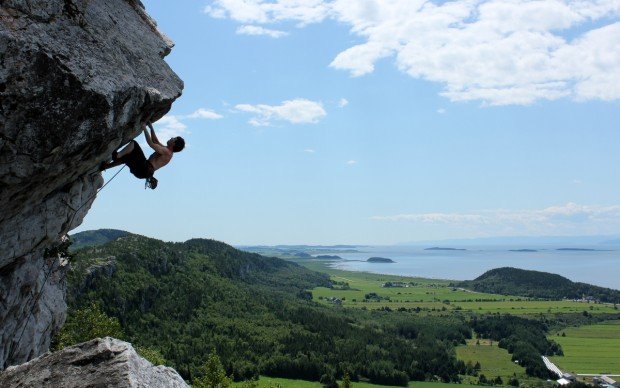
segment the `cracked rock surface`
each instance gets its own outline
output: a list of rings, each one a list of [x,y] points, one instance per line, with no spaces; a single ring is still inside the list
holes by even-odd
[[[159,387],[179,388],[188,386],[181,377],[174,369],[163,366],[155,366],[146,360],[140,357],[129,343],[108,337],[93,340],[66,348],[60,351],[42,356],[22,365],[11,367],[0,374],[0,386],[8,388],[26,387],[146,387],[152,388]]]
[[[63,236],[82,222],[103,182],[97,166],[115,150],[139,134],[142,123],[162,117],[182,91],[183,83],[163,60],[174,44],[159,31],[138,0],[0,0],[0,371],[10,365],[25,362],[47,351],[51,337],[64,322],[66,309],[64,280],[66,268],[55,258],[43,258],[45,250],[56,246]]]

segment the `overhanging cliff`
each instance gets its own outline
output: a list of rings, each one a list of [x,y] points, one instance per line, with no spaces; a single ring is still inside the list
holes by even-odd
[[[159,31],[138,0],[0,0],[0,336],[0,369],[37,357],[48,349],[51,336],[65,321],[65,268],[57,257],[44,258],[45,250],[56,246],[64,235],[82,222],[103,182],[96,167],[117,148],[139,134],[142,123],[162,117],[181,93],[183,83],[163,60],[174,44]]]

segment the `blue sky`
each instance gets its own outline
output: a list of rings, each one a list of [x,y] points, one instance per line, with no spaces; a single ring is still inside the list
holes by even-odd
[[[180,133],[189,146],[156,175],[161,185],[154,191],[144,191],[142,183],[125,170],[101,192],[82,226],[75,231],[112,227],[176,242],[195,237],[213,238],[234,244],[386,244],[419,240],[500,236],[620,234],[620,124],[620,7],[617,1],[458,1],[454,2],[319,0],[277,1],[241,0],[162,2],[144,1],[147,10],[176,45],[166,60],[185,82],[184,92],[167,116],[155,125],[162,140]],[[116,170],[105,171],[104,179],[111,179]]]

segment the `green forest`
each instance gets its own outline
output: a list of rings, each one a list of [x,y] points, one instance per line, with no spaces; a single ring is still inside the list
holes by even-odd
[[[195,239],[180,243],[170,243],[127,233],[121,237],[96,238],[97,244],[72,251],[72,269],[68,276],[68,294],[69,314],[66,325],[53,341],[56,349],[98,336],[111,335],[131,341],[142,355],[155,362],[172,366],[189,382],[201,382],[205,377],[205,365],[211,355],[217,354],[228,377],[236,381],[246,381],[262,376],[320,381],[329,386],[346,376],[354,381],[403,386],[411,380],[424,381],[460,382],[464,375],[477,375],[477,369],[457,359],[455,348],[474,336],[493,339],[513,355],[513,359],[526,368],[528,375],[540,378],[549,377],[539,356],[562,354],[562,347],[544,337],[551,326],[565,326],[586,318],[565,316],[561,318],[537,317],[526,319],[508,315],[447,313],[425,314],[409,310],[338,308],[313,301],[312,289],[319,287],[338,289],[341,285],[326,274],[310,270],[293,262],[242,251],[215,240]]]
[[[373,383],[403,385],[411,379],[426,380],[457,381],[459,372],[465,367],[456,360],[454,346],[471,337],[471,330],[464,317],[416,317],[407,313],[331,309],[313,302],[309,288],[331,285],[328,276],[283,260],[240,251],[228,245],[211,240],[191,240],[184,243],[167,243],[135,235],[129,235],[104,245],[79,250],[73,260],[73,270],[69,276],[68,302],[72,311],[78,311],[95,303],[109,316],[117,319],[128,340],[137,345],[155,350],[186,379],[191,380],[202,373],[202,367],[213,350],[219,355],[228,373],[236,380],[249,379],[259,374],[280,377],[293,377],[317,381],[323,378],[342,378],[346,372],[355,380],[361,378]]]

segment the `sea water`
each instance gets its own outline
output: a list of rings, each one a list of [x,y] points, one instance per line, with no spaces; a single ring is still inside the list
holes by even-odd
[[[471,280],[491,269],[502,267],[510,267],[547,272],[558,274],[576,282],[582,282],[620,290],[620,248],[588,248],[596,250],[558,250],[558,247],[526,247],[537,252],[516,252],[511,250],[521,249],[524,247],[500,246],[491,246],[469,247],[465,250],[427,250],[423,247],[395,246],[377,246],[373,247],[357,247],[358,253],[337,253],[343,260],[330,263],[333,268],[346,270],[418,277],[457,280]],[[365,261],[371,257],[381,257],[393,259],[394,263],[373,263]]]

